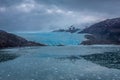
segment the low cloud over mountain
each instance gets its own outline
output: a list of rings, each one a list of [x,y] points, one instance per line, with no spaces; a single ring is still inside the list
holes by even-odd
[[[67,27],[73,24],[77,24],[81,25],[86,24],[91,24],[105,19],[114,17],[118,17],[120,12],[119,9],[120,1],[116,0],[95,0],[87,1],[89,0],[11,0],[13,1],[7,0],[0,0],[0,29],[4,29],[8,31],[46,31],[54,29],[63,28]],[[83,27],[85,26],[81,26],[79,27]]]

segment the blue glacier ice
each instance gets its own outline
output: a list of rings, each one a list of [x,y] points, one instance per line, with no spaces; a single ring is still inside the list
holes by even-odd
[[[78,45],[83,41],[85,40],[84,36],[85,34],[70,33],[68,32],[50,32],[42,33],[38,32],[40,33],[14,33],[16,34],[27,39],[28,40],[37,42],[49,45],[55,45],[53,46],[58,45]]]

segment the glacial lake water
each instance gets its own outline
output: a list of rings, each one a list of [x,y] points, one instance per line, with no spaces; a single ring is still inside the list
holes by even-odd
[[[60,47],[54,46],[36,47],[30,47],[16,48],[2,49],[1,48],[0,53],[15,55],[16,55],[20,56],[16,58],[15,59],[3,62],[0,63],[0,80],[120,80],[120,71],[119,67],[120,67],[119,63],[111,63],[109,62],[102,65],[97,64],[89,60],[82,58],[83,57],[79,58],[81,56],[85,56],[93,54],[107,54],[104,52],[109,52],[107,53],[108,55],[111,51],[113,55],[120,52],[120,46],[110,45],[97,45],[85,46],[81,45],[79,46],[58,46]],[[107,67],[104,65],[115,65],[111,68]],[[103,64],[106,59],[103,62],[101,59],[101,64],[102,62]]]

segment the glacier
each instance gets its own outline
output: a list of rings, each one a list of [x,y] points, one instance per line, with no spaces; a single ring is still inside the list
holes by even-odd
[[[43,32],[45,33],[39,32],[35,33],[29,32],[30,33],[25,32],[23,33],[14,33],[16,34],[27,39],[28,40],[37,42],[52,46],[61,45],[78,45],[83,41],[85,40],[84,36],[85,34],[72,33],[66,32],[45,32],[47,33]]]

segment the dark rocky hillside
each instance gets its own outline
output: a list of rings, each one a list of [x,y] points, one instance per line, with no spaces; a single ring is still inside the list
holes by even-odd
[[[52,32],[66,32],[75,33],[81,30],[82,29],[77,28],[72,25],[73,26],[71,26],[67,29],[63,29],[55,30]]]
[[[0,30],[0,48],[14,47],[18,47],[27,46],[46,46],[44,44],[36,43],[37,42],[28,41],[25,39],[16,35],[9,33],[8,33],[4,31]]]
[[[84,36],[88,39],[87,41],[83,41],[82,44],[120,44],[120,18],[116,18],[112,19],[108,19],[104,21],[97,23],[87,28],[80,32],[78,33],[87,33],[92,35],[88,35]]]

